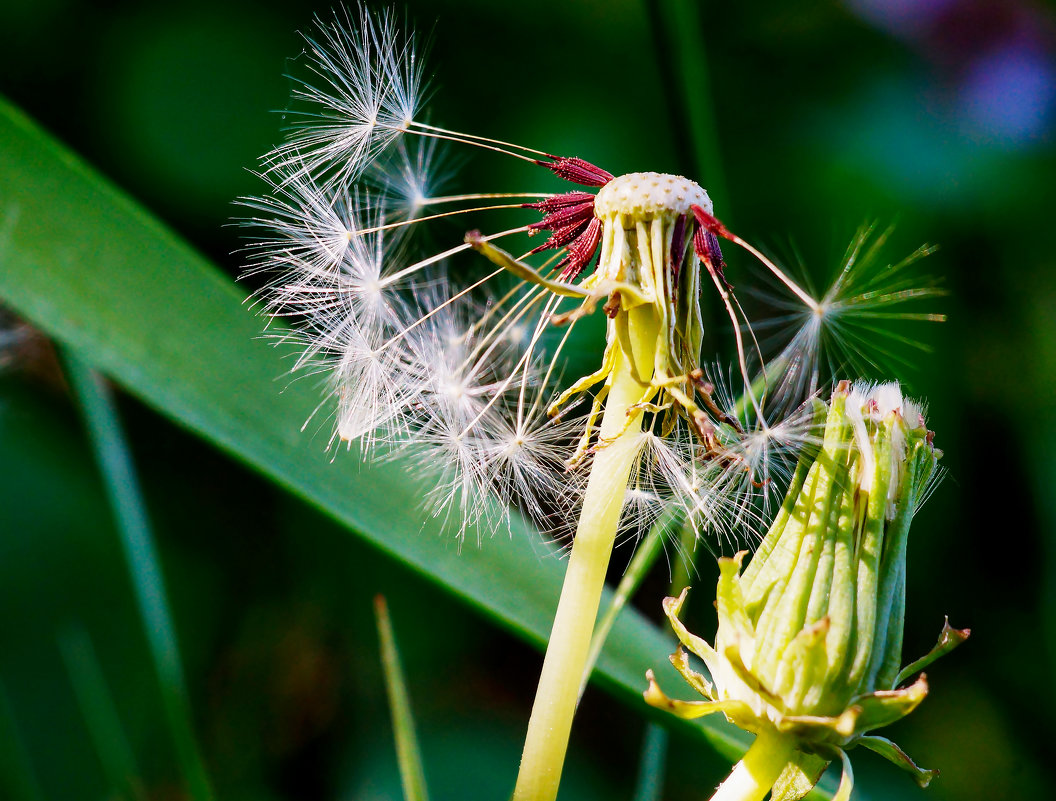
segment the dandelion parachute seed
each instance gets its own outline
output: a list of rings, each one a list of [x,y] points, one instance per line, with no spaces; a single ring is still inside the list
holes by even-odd
[[[748,323],[726,279],[721,237],[752,251],[807,311],[816,312],[820,303],[716,219],[707,191],[689,178],[647,171],[617,176],[587,161],[427,124],[419,118],[424,75],[411,37],[399,30],[392,12],[373,14],[360,7],[316,22],[302,65],[312,74],[294,89],[297,121],[285,142],[263,158],[260,172],[269,185],[268,195],[243,201],[254,213],[246,223],[266,233],[248,246],[249,272],[266,276],[260,295],[271,315],[288,318],[304,351],[296,366],[327,371],[337,407],[334,441],[361,442],[362,454],[431,453],[417,463],[442,467],[430,474],[432,512],[451,522],[459,535],[494,527],[514,503],[552,530],[554,510],[580,509],[575,539],[529,735],[515,798],[544,799],[554,796],[608,558],[620,527],[634,531],[672,505],[699,528],[726,536],[768,512],[769,484],[785,475],[784,459],[804,443],[804,427],[795,416],[784,421],[767,404],[771,388],[750,374],[751,350],[741,331]],[[492,191],[441,196],[433,171],[440,147],[455,144],[529,162],[572,185],[562,193]],[[719,404],[701,362],[703,323],[699,303],[707,284],[718,294],[732,323],[746,402]],[[595,371],[563,382],[560,365],[579,320],[594,313],[607,316],[605,349]],[[463,240],[414,257],[414,235],[434,220],[474,217]],[[472,250],[492,264],[489,273],[454,281],[448,263]],[[535,216],[508,230],[488,230],[486,211],[516,208]],[[523,236],[521,256],[505,248]]]

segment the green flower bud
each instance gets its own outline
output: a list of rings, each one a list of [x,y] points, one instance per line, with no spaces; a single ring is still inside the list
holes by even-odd
[[[892,742],[868,733],[908,715],[928,693],[924,675],[905,687],[904,681],[967,638],[968,632],[945,627],[934,651],[900,671],[905,600],[906,548],[910,522],[936,478],[937,452],[919,406],[903,398],[897,383],[871,387],[842,382],[828,404],[814,402],[819,445],[803,453],[782,507],[747,569],[740,571],[745,552],[721,560],[717,595],[718,627],[714,648],[685,629],[678,616],[686,596],[665,599],[664,608],[683,647],[706,662],[712,681],[692,670],[682,647],[671,658],[676,668],[707,701],[676,701],[663,694],[650,672],[646,701],[688,719],[719,711],[739,727],[792,745],[795,754],[774,788],[774,800],[799,798],[815,784],[828,762],[840,756],[845,768],[839,796],[850,792],[850,769],[844,751],[858,745],[869,747],[912,773],[923,787],[936,773],[920,769]]]

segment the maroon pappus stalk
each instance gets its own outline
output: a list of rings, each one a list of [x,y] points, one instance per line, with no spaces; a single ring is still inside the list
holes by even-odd
[[[718,238],[717,233],[728,238],[732,237],[724,225],[713,216],[699,206],[693,205],[691,209],[697,222],[697,226],[693,238],[694,249],[698,256],[705,265],[719,276],[727,287],[733,288],[724,276],[725,264]]]
[[[675,222],[672,234],[672,243],[669,258],[669,268],[672,278],[672,286],[677,286],[678,282],[681,263],[684,257],[685,245],[685,233],[687,222],[686,216],[678,216]]]
[[[530,235],[543,231],[551,231],[549,238],[542,244],[530,250],[533,254],[552,249],[565,248],[566,254],[557,265],[564,280],[575,280],[590,263],[601,241],[602,225],[595,215],[595,195],[588,192],[572,191],[536,202],[524,204],[524,208],[530,208],[543,212],[543,219],[529,226]],[[614,177],[611,173],[578,157],[552,157],[552,162],[536,161],[559,177],[584,186],[603,187]]]
[[[600,220],[594,217],[589,223],[584,231],[569,245],[567,254],[557,267],[563,267],[561,275],[567,280],[574,280],[592,260],[596,252],[602,236],[603,228]]]
[[[567,193],[552,196],[541,201],[523,204],[523,208],[529,208],[538,210],[546,214],[571,206],[579,205],[585,202],[594,203],[594,195],[588,192],[578,191],[572,191]]]
[[[543,220],[529,225],[530,233],[535,233],[541,230],[559,231],[566,228],[578,226],[586,223],[594,217],[594,200],[592,195],[589,200],[574,205],[570,205],[547,214]]]
[[[713,215],[699,206],[693,206],[692,210],[699,225],[715,235],[731,240],[735,239],[734,235],[729,231],[724,224]]]
[[[560,178],[580,185],[601,188],[614,178],[613,174],[578,157],[553,157],[553,161],[549,163],[539,160],[535,162],[547,168]]]

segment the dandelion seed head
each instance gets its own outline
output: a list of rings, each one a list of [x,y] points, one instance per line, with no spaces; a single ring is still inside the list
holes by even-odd
[[[251,264],[248,272],[274,270],[290,259],[298,260],[320,273],[330,270],[343,256],[355,239],[352,217],[352,202],[348,196],[341,194],[331,195],[323,191],[311,176],[299,168],[285,168],[258,175],[269,184],[270,194],[260,197],[239,199],[239,203],[252,211],[256,215],[239,221],[240,226],[256,229],[261,234],[246,248]]]
[[[615,437],[632,436],[636,455],[619,525],[624,537],[636,537],[667,511],[674,510],[705,536],[729,542],[770,515],[773,498],[807,441],[808,417],[799,404],[819,386],[818,354],[829,331],[848,331],[854,315],[883,314],[899,299],[916,297],[903,279],[878,285],[853,266],[869,260],[872,248],[852,256],[831,290],[817,301],[768,261],[768,268],[795,298],[783,307],[799,327],[773,371],[752,353],[755,337],[725,273],[720,239],[730,240],[765,258],[714,218],[712,202],[700,184],[681,176],[646,171],[617,176],[585,160],[435,126],[422,119],[423,68],[411,35],[401,30],[392,11],[371,12],[361,4],[316,20],[305,40],[304,76],[294,86],[295,122],[285,142],[263,158],[260,173],[269,188],[265,197],[242,200],[253,215],[244,224],[262,231],[247,247],[249,275],[264,277],[259,294],[266,312],[295,327],[281,336],[302,347],[295,368],[325,375],[336,406],[333,444],[358,441],[363,456],[407,454],[428,485],[427,504],[460,535],[497,525],[517,507],[552,531],[563,531],[584,493],[585,477],[597,453]],[[565,193],[486,191],[444,195],[449,172],[440,148],[455,145],[529,162],[574,185]],[[744,394],[738,398],[701,364],[704,323],[699,298],[705,290],[717,293],[732,324]],[[579,319],[605,314],[605,346],[596,370],[566,381],[562,367]],[[462,214],[483,220],[461,240],[434,251],[415,233]],[[638,394],[613,427],[609,396],[617,371],[633,372]],[[516,227],[498,231],[486,225],[493,210],[527,215]],[[463,269],[462,259],[479,254],[492,264],[492,272]],[[635,344],[631,316],[656,338]],[[543,235],[508,252],[505,242]]]
[[[390,156],[376,162],[369,167],[365,177],[383,201],[386,212],[392,220],[412,219],[422,215],[427,207],[443,192],[456,173],[441,147],[441,140],[432,138],[407,142],[405,138],[399,138]]]
[[[713,209],[712,202],[706,192],[696,183],[681,176],[651,172],[639,172],[622,175],[611,180],[600,189],[594,202],[596,215],[602,219],[623,215],[635,219],[647,219],[666,214],[683,215],[688,214],[694,205],[703,207],[710,214]]]

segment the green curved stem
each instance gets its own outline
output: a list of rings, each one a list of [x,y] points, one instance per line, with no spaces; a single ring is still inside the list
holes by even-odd
[[[580,684],[587,664],[589,648],[631,468],[639,450],[635,435],[641,430],[641,412],[628,424],[628,412],[642,397],[646,387],[635,377],[636,369],[643,382],[652,377],[642,367],[653,364],[659,323],[651,306],[628,310],[633,361],[622,348],[618,351],[599,436],[607,444],[598,450],[592,467],[532,711],[513,801],[553,801],[557,794]]]

